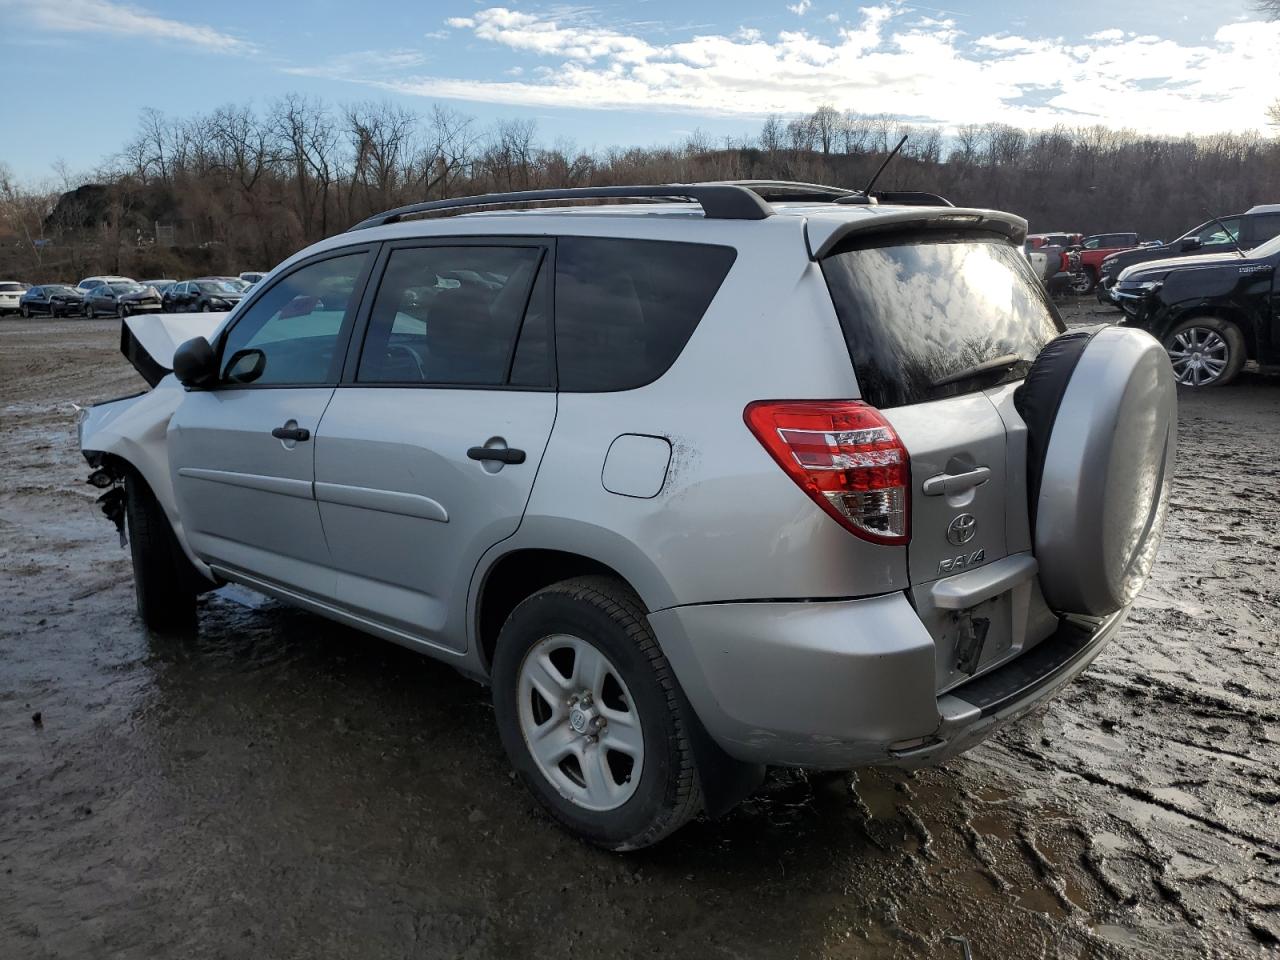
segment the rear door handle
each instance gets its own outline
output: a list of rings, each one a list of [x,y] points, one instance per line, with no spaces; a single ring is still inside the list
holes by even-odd
[[[309,440],[311,435],[309,429],[298,427],[281,426],[272,429],[271,434],[274,438],[281,440],[303,442]]]
[[[471,459],[478,461],[493,461],[508,464],[519,464],[524,462],[526,458],[525,451],[514,448],[477,446],[468,449],[467,456]]]
[[[926,479],[922,485],[923,493],[928,496],[935,496],[954,493],[972,488],[988,481],[991,476],[991,470],[987,467],[981,466],[961,473],[951,474],[943,473]]]

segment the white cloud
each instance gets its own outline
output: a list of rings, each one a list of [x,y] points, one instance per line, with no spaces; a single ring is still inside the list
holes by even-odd
[[[905,5],[862,7],[856,26],[778,32],[770,38],[756,29],[694,35],[674,42],[659,42],[636,27],[599,25],[580,12],[557,16],[489,7],[447,24],[479,40],[541,62],[521,78],[481,79],[416,75],[401,68],[340,76],[404,94],[543,107],[664,110],[726,116],[808,112],[823,102],[862,113],[883,113],[948,127],[968,123],[1003,122],[1032,128],[1099,123],[1169,134],[1263,127],[1280,57],[1280,23],[1242,22],[1221,27],[1210,40],[1199,45],[1105,29],[1080,41],[1013,35],[967,37],[952,20],[923,17]]]
[[[0,0],[0,9],[12,10],[32,27],[42,30],[65,33],[89,32],[131,36],[193,44],[207,50],[224,53],[250,53],[256,49],[253,44],[215,28],[159,16],[135,6],[101,0]]]
[[[798,0],[797,3],[788,5],[787,9],[791,12],[799,16],[803,16],[811,8],[812,4],[811,0]]]

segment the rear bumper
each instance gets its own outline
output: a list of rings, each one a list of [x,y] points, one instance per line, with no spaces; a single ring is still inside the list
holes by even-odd
[[[843,770],[873,764],[920,766],[940,762],[973,746],[1042,703],[1086,668],[1120,627],[1128,610],[1088,626],[1064,622],[1056,633],[1017,658],[939,697],[935,689],[935,644],[905,595],[893,594],[863,600],[718,604],[673,608],[650,615],[661,644],[702,724],[727,753],[746,762]]]

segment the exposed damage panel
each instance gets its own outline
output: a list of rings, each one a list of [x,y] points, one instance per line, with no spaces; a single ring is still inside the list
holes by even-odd
[[[226,317],[227,313],[194,313],[190,314],[176,314],[142,315],[125,318],[121,326],[120,348],[122,353],[140,373],[150,386],[155,387],[172,369],[172,360],[177,347],[187,340],[202,336],[212,341],[216,332]]]

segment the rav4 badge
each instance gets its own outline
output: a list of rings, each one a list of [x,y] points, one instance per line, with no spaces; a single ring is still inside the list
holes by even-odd
[[[963,554],[956,557],[942,560],[937,567],[940,574],[957,572],[985,562],[985,549],[981,548],[970,554]]]

